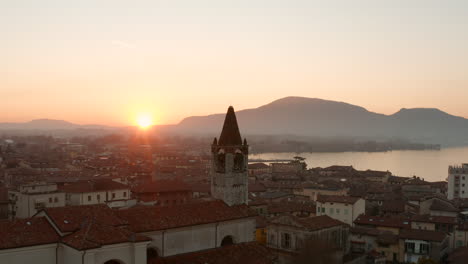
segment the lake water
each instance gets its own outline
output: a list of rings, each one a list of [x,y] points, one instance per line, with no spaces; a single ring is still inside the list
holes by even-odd
[[[370,169],[375,170],[391,171],[393,175],[409,177],[415,175],[423,178],[429,181],[441,181],[446,179],[448,175],[448,165],[457,165],[463,163],[468,163],[468,147],[461,147],[459,148],[446,148],[439,150],[405,151],[373,152],[351,152],[329,153],[273,153],[253,154],[249,155],[249,159],[290,159],[295,156],[299,155],[305,158],[309,168],[316,167],[325,167],[333,165],[352,165],[355,169],[362,170]]]

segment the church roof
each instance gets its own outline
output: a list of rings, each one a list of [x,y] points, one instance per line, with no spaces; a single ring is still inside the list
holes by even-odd
[[[229,206],[222,201],[218,200],[210,201],[198,202],[190,204],[182,204],[170,206],[155,206],[135,207],[128,209],[115,211],[118,215],[129,223],[130,230],[137,233],[177,228],[189,226],[206,224],[239,219],[253,217],[257,215],[252,209],[245,205],[241,205]]]
[[[234,110],[234,109],[231,105],[228,109],[225,119],[223,127],[218,143],[218,145],[225,146],[231,146],[242,145],[242,140],[239,129],[236,116]]]

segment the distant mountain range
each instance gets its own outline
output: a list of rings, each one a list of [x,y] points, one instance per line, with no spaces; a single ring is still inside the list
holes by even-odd
[[[112,127],[101,125],[82,125],[76,124],[62,120],[46,119],[36,119],[31,121],[22,123],[0,123],[0,130],[63,130],[86,129],[110,129],[114,127]]]
[[[340,102],[312,98],[296,97],[287,97],[275,101],[269,104],[253,109],[242,110],[236,112],[240,128],[243,135],[289,135],[328,138],[348,138],[382,140],[389,140],[400,139],[429,144],[440,144],[445,146],[468,145],[468,119],[451,115],[437,109],[427,108],[402,109],[395,114],[387,115],[371,112],[362,107]],[[217,135],[222,126],[225,113],[212,115],[188,117],[170,130],[189,133]]]
[[[249,136],[259,135],[313,137],[324,138],[347,138],[367,140],[408,140],[415,142],[429,144],[440,144],[444,146],[453,146],[468,145],[468,119],[451,115],[440,110],[431,108],[424,108],[402,109],[393,115],[387,115],[371,112],[362,107],[340,102],[312,98],[296,97],[286,97],[257,108],[237,111],[236,113],[242,135]],[[225,113],[204,116],[195,116],[186,118],[178,124],[157,126],[156,129],[162,132],[194,135],[219,136],[223,124]],[[64,130],[68,131],[80,129],[91,130],[112,130],[120,128],[97,125],[80,125],[61,120],[39,119],[24,123],[0,123],[0,130]]]

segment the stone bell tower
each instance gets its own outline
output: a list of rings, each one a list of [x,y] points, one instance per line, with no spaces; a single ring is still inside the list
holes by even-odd
[[[248,146],[246,140],[242,141],[234,109],[231,105],[228,109],[221,134],[218,141],[215,137],[211,148],[212,156],[211,181],[211,193],[214,198],[222,200],[230,206],[241,204],[247,204],[248,200]]]

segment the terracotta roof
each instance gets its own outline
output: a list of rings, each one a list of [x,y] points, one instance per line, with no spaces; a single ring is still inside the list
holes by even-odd
[[[35,217],[37,218],[22,219],[10,221],[0,221],[0,249],[5,249],[31,246],[57,243],[59,240],[59,236],[55,230],[46,219],[45,217]]]
[[[120,183],[107,179],[98,179],[100,180],[81,181],[65,185],[59,188],[61,191],[69,193],[84,193],[88,192],[109,191],[115,190],[130,189],[127,185]]]
[[[350,233],[355,234],[365,235],[370,236],[377,236],[383,233],[382,232],[382,231],[375,228],[361,227],[353,227],[350,229]]]
[[[71,206],[50,208],[46,208],[42,211],[48,216],[61,232],[65,233],[68,232],[73,232],[79,230],[83,223],[91,220],[98,223],[101,223],[113,226],[122,226],[126,224],[126,222],[117,216],[114,210],[110,209],[107,205],[101,204],[97,205],[93,205]]]
[[[211,191],[211,185],[209,184],[199,183],[201,184],[191,184],[191,189],[193,192],[210,193]]]
[[[218,145],[223,146],[235,146],[242,145],[242,140],[239,129],[236,116],[234,110],[233,106],[229,106],[225,119],[223,127],[218,143]]]
[[[454,225],[457,224],[457,218],[455,217],[445,216],[441,216],[421,215],[415,215],[410,219],[414,222],[420,222],[433,223],[446,224],[450,224]]]
[[[355,219],[354,223],[360,225],[364,225],[381,226],[386,227],[405,228],[409,228],[411,227],[410,220],[402,217],[382,217],[376,216],[360,215]]]
[[[440,242],[442,242],[447,236],[447,234],[443,232],[435,231],[424,230],[408,229],[404,229],[406,230],[401,230],[399,237],[404,239],[421,240]]]
[[[400,213],[405,212],[405,209],[406,201],[400,200],[387,200],[383,201],[381,208],[382,211],[396,213]]]
[[[354,171],[356,170],[352,167],[354,166],[348,166],[332,165],[334,166],[332,166],[327,167],[321,170],[325,171]]]
[[[174,180],[159,180],[151,182],[146,182],[132,189],[132,192],[137,193],[153,193],[168,192],[191,191],[191,187],[182,181]]]
[[[250,163],[252,164],[248,164],[248,169],[268,169],[271,167],[264,163]]]
[[[76,249],[81,250],[96,248],[107,245],[130,242],[136,242],[151,241],[151,238],[141,235],[133,233],[128,230],[124,228],[120,228],[104,224],[98,223],[85,223],[81,229],[62,238],[62,242]]]
[[[270,203],[268,206],[268,213],[279,213],[298,212],[306,212],[315,213],[316,211],[316,206],[310,203],[290,202],[286,201],[284,202],[280,202]]]
[[[248,191],[251,192],[266,192],[267,189],[266,188],[263,184],[259,183],[249,183],[248,186]]]
[[[346,226],[346,224],[338,220],[332,218],[326,215],[313,217],[300,218],[290,214],[286,215],[279,216],[271,220],[270,223],[273,224],[291,226],[300,228],[304,228],[310,231],[314,231],[333,227],[338,226]]]
[[[222,201],[221,200],[210,201],[176,205],[163,207],[154,206],[130,208],[130,209],[116,211],[118,215],[129,223],[129,227],[132,231],[137,232],[153,231],[188,226],[205,224],[231,220],[257,216],[257,214],[245,205],[229,206]]]
[[[453,206],[453,204],[447,201],[445,201],[438,199],[434,199],[429,209],[432,210],[439,211],[454,212],[458,212],[459,210]]]
[[[465,264],[467,259],[468,259],[468,247],[464,246],[466,247],[460,247],[456,249],[451,253],[449,254],[448,259],[449,263],[456,264]]]
[[[329,202],[340,203],[353,204],[357,202],[357,201],[362,198],[349,196],[330,195],[320,195],[317,197],[317,201],[322,203]]]
[[[256,242],[251,242],[247,243],[243,243],[207,250],[190,253],[155,259],[148,261],[149,264],[240,264],[238,263],[247,264],[274,264],[276,257],[268,248]]]

